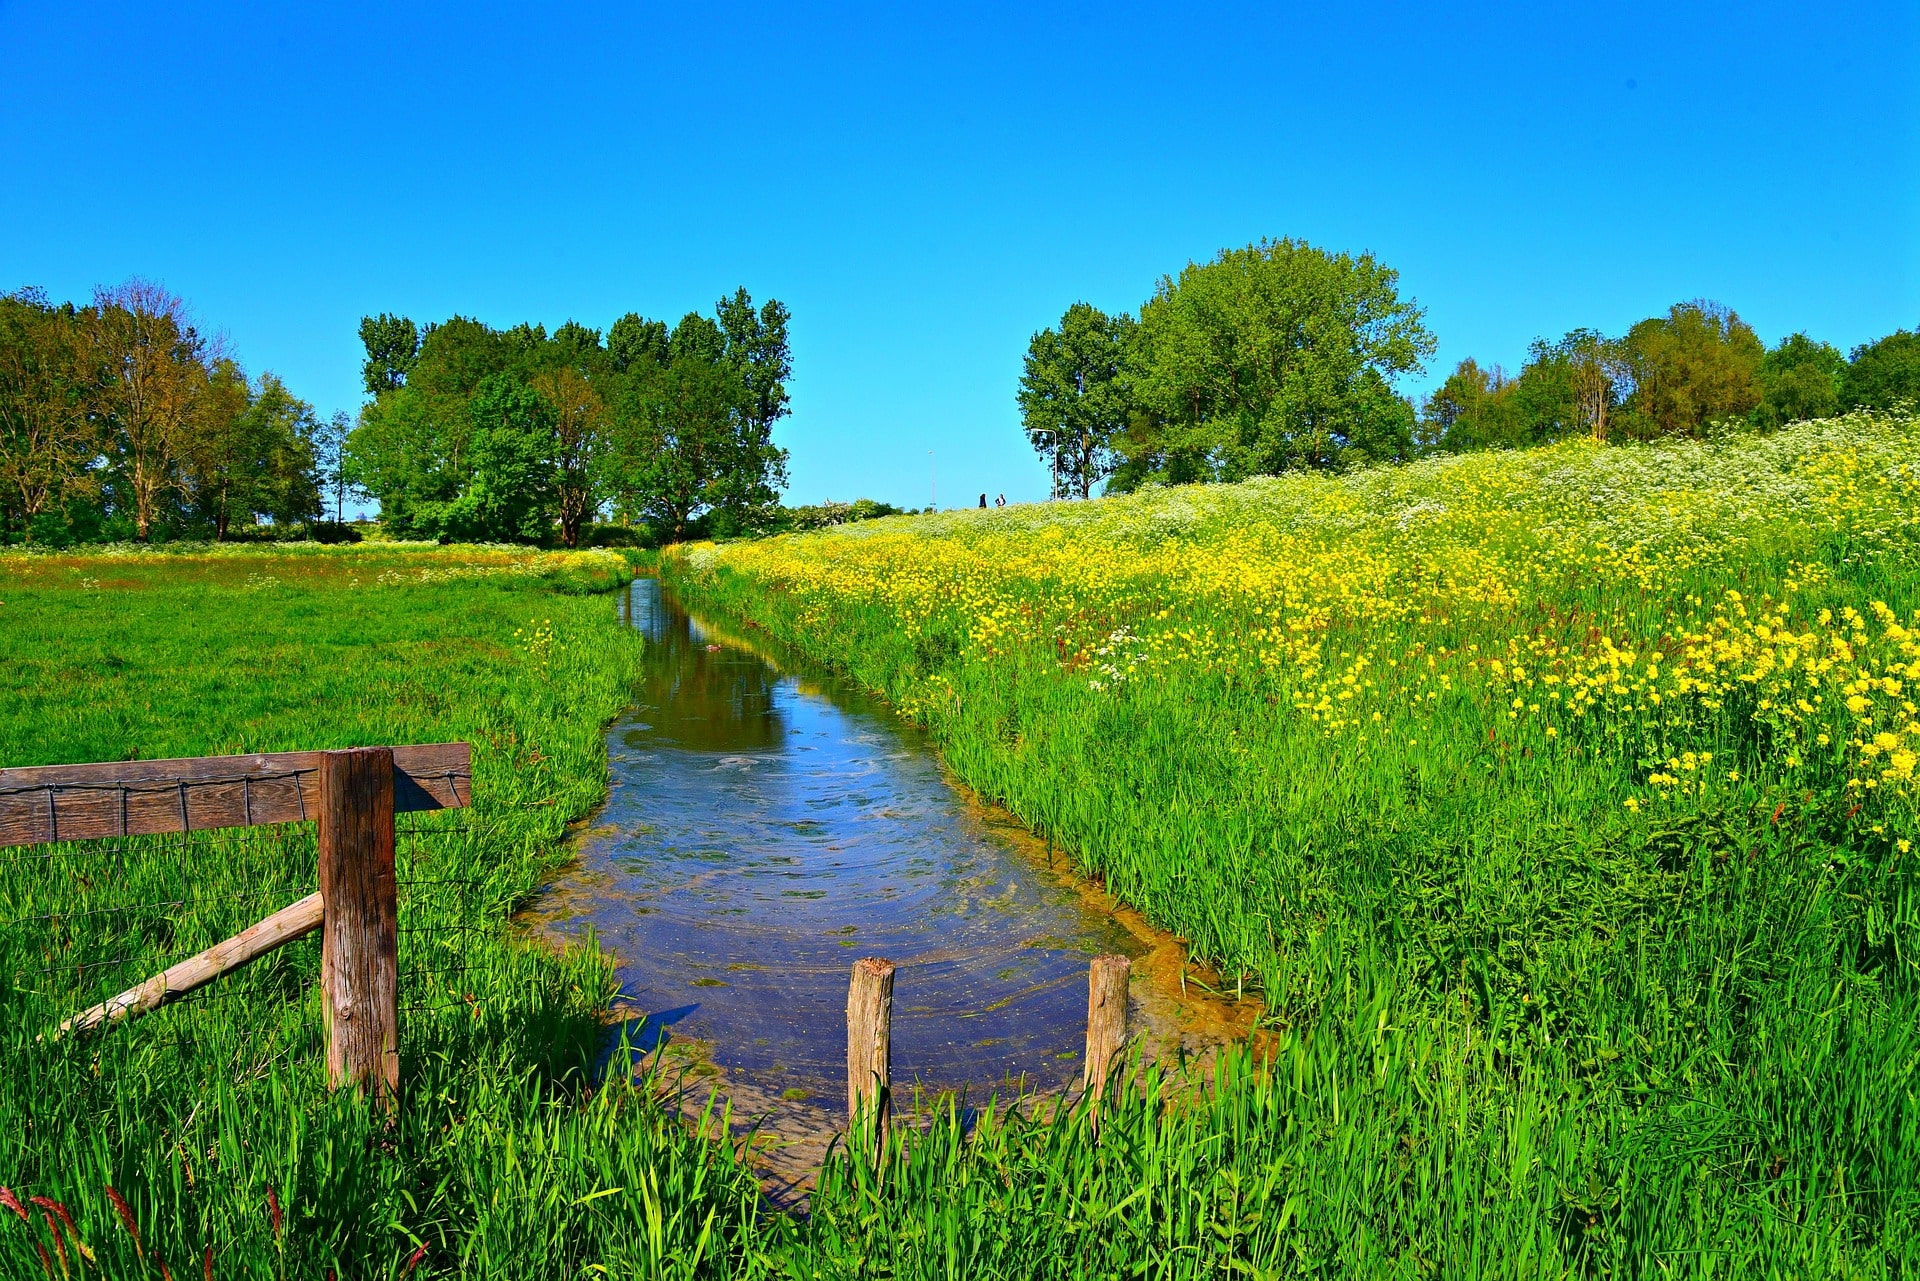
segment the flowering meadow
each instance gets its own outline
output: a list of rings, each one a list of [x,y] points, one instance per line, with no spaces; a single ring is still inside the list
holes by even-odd
[[[1878,1275],[1913,1266],[1920,1216],[1915,841],[1920,835],[1920,419],[1861,414],[1726,440],[1608,448],[1584,442],[1072,503],[906,517],[679,553],[664,568],[682,591],[862,680],[933,730],[957,776],[1007,805],[1225,975],[1230,991],[1263,1001],[1274,1065],[1238,1084],[1317,1139],[1293,1150],[1277,1201],[1306,1230],[1357,1196],[1367,1209],[1326,1248],[1410,1275],[1441,1272]],[[1339,1100],[1358,1082],[1371,1092],[1360,1109]]]

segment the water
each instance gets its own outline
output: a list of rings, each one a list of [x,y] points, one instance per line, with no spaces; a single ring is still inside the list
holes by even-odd
[[[611,798],[579,845],[580,859],[539,912],[547,929],[578,937],[589,925],[616,958],[624,1006],[644,1018],[634,1028],[648,1046],[661,1038],[699,1047],[703,1069],[723,1075],[736,1093],[822,1110],[845,1106],[845,996],[852,961],[871,954],[895,961],[894,1088],[965,1089],[976,1096],[1016,1083],[1045,1090],[1076,1080],[1085,1031],[1087,961],[1101,951],[1136,956],[1135,1018],[1151,1032],[1197,1026],[1192,1003],[1173,995],[1164,959],[1178,948],[1059,869],[1020,824],[951,784],[925,735],[847,682],[764,652],[685,612],[655,579],[639,579],[629,589],[628,616],[649,642],[636,705],[608,731]]]

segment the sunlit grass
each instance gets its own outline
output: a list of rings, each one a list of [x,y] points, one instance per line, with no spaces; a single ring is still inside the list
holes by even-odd
[[[1920,423],[1859,416],[1721,443],[1609,449],[1578,443],[1331,477],[1305,476],[1104,501],[907,518],[686,553],[666,565],[681,590],[844,668],[932,726],[957,773],[1075,852],[1084,867],[1263,996],[1286,1051],[1272,1081],[1235,1084],[1191,1117],[1174,1198],[1233,1201],[1243,1165],[1275,1181],[1263,1224],[1208,1223],[1262,1269],[1320,1274],[1883,1274],[1913,1262],[1920,1165],[1915,976],[1915,684],[1920,681]],[[1042,1188],[1081,1186],[1070,1144],[1007,1178],[1003,1210],[965,1201],[963,1180],[925,1189],[951,1209],[954,1249],[993,1251],[1044,1221]],[[1032,1136],[977,1144],[972,1163],[1056,1141]]]

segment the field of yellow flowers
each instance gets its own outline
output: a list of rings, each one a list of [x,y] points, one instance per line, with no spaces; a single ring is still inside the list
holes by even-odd
[[[1668,1247],[1876,1271],[1920,1225],[1920,999],[1914,841],[1920,834],[1920,419],[1858,415],[1721,441],[1615,448],[1577,442],[1358,472],[1162,490],[1106,500],[910,517],[679,553],[663,570],[683,591],[855,676],[931,727],[960,778],[1003,802],[1265,1003],[1264,1020],[1290,1044],[1364,1076],[1391,1035],[1436,1038],[1511,1146],[1513,1126],[1537,1123],[1571,1146],[1477,1178],[1548,1181],[1579,1249],[1647,1268]],[[1408,1161],[1428,1143],[1418,1085],[1407,1086]],[[1813,1233],[1837,1253],[1797,1254]]]

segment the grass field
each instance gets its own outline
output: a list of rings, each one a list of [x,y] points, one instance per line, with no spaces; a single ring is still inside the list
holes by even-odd
[[[609,975],[602,957],[517,943],[507,922],[606,786],[600,726],[628,700],[637,642],[602,594],[628,571],[607,556],[387,548],[0,558],[0,761],[13,764],[463,738],[475,744],[475,804],[403,838],[403,1112],[393,1127],[321,1089],[311,938],[164,1012],[87,1041],[39,1039],[72,1010],[312,889],[312,835],[295,829],[0,852],[0,1185],[0,1275],[267,1277],[1199,1277],[1899,1276],[1920,1264],[1914,862],[1920,424],[1859,417],[1711,446],[1553,449],[1071,505],[887,520],[820,534],[692,550],[664,564],[683,591],[842,666],[932,726],[960,775],[1008,804],[1265,1001],[1271,1061],[1234,1059],[1197,1095],[1151,1074],[1092,1131],[1086,1113],[926,1117],[883,1164],[834,1156],[804,1219],[768,1215],[746,1170],[641,1088],[595,1078]]]
[[[296,943],[178,1005],[89,1041],[38,1039],[81,1006],[229,934],[315,887],[311,827],[0,850],[0,1175],[26,1213],[0,1212],[0,1275],[69,1275],[213,1277],[395,1277],[425,1244],[412,1275],[561,1277],[600,1263],[619,1275],[714,1271],[694,1246],[705,1231],[710,1252],[750,1238],[759,1207],[751,1180],[635,1090],[588,1088],[609,987],[607,966],[591,951],[561,956],[510,941],[504,921],[561,853],[556,838],[605,793],[601,724],[624,705],[638,644],[601,591],[630,577],[617,558],[458,549],[428,552],[365,549],[12,557],[0,560],[0,760],[8,765],[462,739],[474,744],[474,808],[426,818],[401,844],[402,912],[404,1110],[391,1130],[349,1098],[327,1099],[318,1054],[317,935]],[[143,1239],[138,1248],[105,1191],[122,1195]],[[36,1194],[67,1207],[74,1232],[33,1201]]]
[[[1219,1251],[1266,1275],[1907,1276],[1920,1261],[1920,989],[1916,989],[1916,752],[1920,750],[1920,422],[1859,416],[1716,443],[1604,449],[1579,443],[1328,477],[1304,476],[1079,504],[901,518],[680,554],[665,569],[684,592],[847,670],[932,727],[957,773],[1075,852],[1084,866],[1264,999],[1279,1051],[1272,1074],[1231,1084],[1181,1121],[1187,1137],[1115,1140],[1136,1154],[1165,1150],[1179,1175],[1143,1178],[1111,1225],[1138,1233],[1108,1274],[1203,1275]],[[889,1260],[936,1276],[940,1233],[956,1249],[997,1250],[1032,1226],[1064,1245],[1095,1231],[1011,1172],[995,1192],[988,1167],[1065,1173],[1110,1156],[1038,1131],[945,1150],[958,1171],[922,1186],[923,1244],[889,1236]],[[860,1204],[829,1177],[822,1216]],[[1177,1223],[1200,1239],[1148,1238]]]

